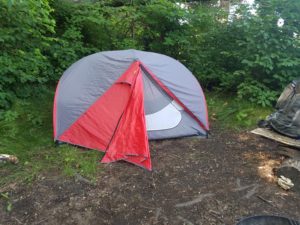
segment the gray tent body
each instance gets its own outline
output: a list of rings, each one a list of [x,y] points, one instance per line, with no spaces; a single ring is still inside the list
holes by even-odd
[[[276,107],[277,111],[270,115],[267,120],[270,126],[278,132],[290,137],[300,139],[300,80],[295,80],[286,87],[279,98],[277,102]]]
[[[142,68],[143,78],[145,115],[151,119],[158,115],[160,111],[175,110],[179,118],[175,125],[167,129],[161,128],[149,128],[147,127],[148,139],[156,139],[171,138],[195,135],[206,136],[208,131],[208,118],[205,98],[202,90],[197,80],[188,69],[176,60],[167,56],[155,53],[132,50],[122,50],[120,51],[110,51],[97,53],[83,58],[73,64],[70,68],[65,71],[58,84],[56,94],[56,108],[54,118],[55,136],[55,140],[59,140],[61,135],[100,97],[101,97],[128,68],[136,60],[140,61],[148,69]],[[182,108],[176,106],[173,99],[155,82],[148,73],[149,70],[154,74],[189,110],[193,114],[194,118]],[[202,123],[197,122],[195,118]]]

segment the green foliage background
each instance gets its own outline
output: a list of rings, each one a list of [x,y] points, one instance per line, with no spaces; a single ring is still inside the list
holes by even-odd
[[[51,124],[52,104],[55,87],[64,70],[77,60],[92,53],[106,50],[133,49],[158,52],[174,57],[188,67],[198,79],[205,90],[211,119],[223,122],[222,127],[249,127],[259,119],[270,113],[270,109],[256,106],[271,106],[284,86],[297,77],[300,66],[300,0],[257,0],[253,6],[235,3],[236,13],[231,15],[228,8],[220,7],[215,0],[190,1],[168,0],[0,0],[0,152],[15,155],[21,160],[18,165],[0,165],[0,187],[14,180],[32,180],[42,170],[59,168],[69,175],[80,174],[93,179],[98,167],[97,161],[102,155],[97,151],[86,151],[67,146],[58,149],[53,146],[51,134],[52,130]],[[284,26],[278,26],[279,18],[284,21]],[[249,7],[255,7],[255,13],[251,12]],[[180,7],[183,1],[187,7]]]
[[[134,48],[142,50],[158,52],[174,57],[191,69],[205,89],[229,93],[262,106],[270,106],[284,86],[297,76],[300,68],[300,41],[299,37],[300,25],[300,0],[256,0],[255,4],[251,6],[236,3],[236,13],[229,15],[229,10],[218,6],[216,1],[129,0],[125,1],[115,0],[82,1],[60,0],[0,0],[0,118],[4,118],[15,99],[23,99],[35,97],[50,86],[54,86],[65,69],[77,60],[86,55],[99,51]],[[278,26],[279,18],[284,21],[284,26]],[[180,7],[180,2],[184,2],[190,7]],[[250,7],[255,7],[255,13],[251,13]]]

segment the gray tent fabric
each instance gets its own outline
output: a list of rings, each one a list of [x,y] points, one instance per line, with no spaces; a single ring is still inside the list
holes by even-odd
[[[168,88],[178,97],[180,101],[184,103],[191,112],[206,126],[208,126],[207,114],[206,113],[207,109],[200,106],[206,106],[206,101],[201,87],[199,83],[192,73],[183,65],[178,61],[170,57],[156,53],[148,53],[140,51],[135,51],[136,57],[146,65],[160,80],[164,85]]]
[[[109,89],[112,85],[128,68],[134,61],[139,61],[159,79],[192,113],[207,129],[205,131],[186,111],[180,111],[181,115],[181,120],[177,127],[168,130],[148,131],[149,139],[171,138],[176,137],[194,135],[207,135],[208,125],[206,103],[204,95],[200,85],[191,72],[183,65],[178,61],[170,57],[156,53],[133,50],[122,50],[118,51],[109,51],[93,54],[83,58],[72,65],[65,71],[58,84],[56,94],[56,108],[54,126],[56,130],[55,140],[59,140],[59,137],[98,99]],[[173,100],[156,84],[151,79],[144,69],[143,72],[145,115],[154,113],[165,107]]]
[[[126,70],[132,62],[132,59],[114,60],[112,61],[108,56],[98,53],[86,57],[76,62],[67,70],[65,72],[60,80],[58,85],[57,108],[57,113],[58,117],[56,122],[57,130],[57,137],[59,136],[68,128],[107,90]]]
[[[268,119],[268,122],[272,128],[279,132],[287,136],[294,138],[300,139],[300,80],[294,81],[285,88],[278,100],[276,105],[277,111],[270,115]]]
[[[153,140],[169,138],[173,138],[185,136],[203,135],[205,132],[198,123],[195,123],[194,119],[183,110],[180,111],[182,118],[179,124],[175,127],[171,129],[160,130],[152,131],[147,131],[149,140]],[[146,116],[149,114],[157,112],[165,107],[174,100],[164,92],[150,77],[145,71],[143,71],[144,91],[144,96],[145,112]]]
[[[172,99],[159,87],[154,83],[149,76],[148,74],[143,71],[142,72],[143,76],[144,100],[145,114],[151,114],[156,112],[165,107],[172,102]]]

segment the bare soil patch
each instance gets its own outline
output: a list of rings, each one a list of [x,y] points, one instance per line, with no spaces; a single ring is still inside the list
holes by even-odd
[[[33,224],[83,224],[144,225],[161,224],[180,225],[184,224],[189,225],[231,225],[236,224],[238,220],[246,216],[268,214],[286,216],[300,220],[300,194],[296,191],[284,191],[275,183],[272,168],[280,164],[282,159],[276,152],[276,143],[254,135],[246,131],[238,132],[228,131],[217,126],[212,129],[212,134],[209,139],[187,138],[151,142],[152,160],[154,170],[150,172],[127,163],[120,162],[106,165],[100,165],[103,169],[96,184],[92,184],[83,179],[66,178],[50,172],[41,176],[29,186],[12,186],[10,193],[13,208],[11,212],[6,212],[7,201],[0,199],[0,224]]]

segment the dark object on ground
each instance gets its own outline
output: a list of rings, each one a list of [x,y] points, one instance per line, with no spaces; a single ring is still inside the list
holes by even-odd
[[[276,111],[269,116],[266,121],[273,129],[282,134],[296,139],[300,139],[300,80],[295,80],[288,85],[284,90],[278,100],[276,106],[277,111]]]
[[[55,143],[55,147],[61,147],[61,146],[66,144],[66,143],[56,140]]]
[[[297,192],[300,192],[300,161],[289,159],[290,160],[286,160],[281,167],[276,170],[276,173],[278,177],[282,175],[292,180],[294,187],[290,190],[293,190]]]
[[[300,225],[300,222],[287,218],[278,216],[252,216],[254,217],[249,217],[241,220],[237,225]]]
[[[277,153],[280,155],[282,155],[289,158],[300,161],[300,153],[299,149],[298,149],[295,147],[286,146],[282,145],[279,145],[277,148]]]
[[[259,120],[257,124],[258,127],[261,128],[269,128],[270,126],[268,122],[269,121],[263,120]]]

